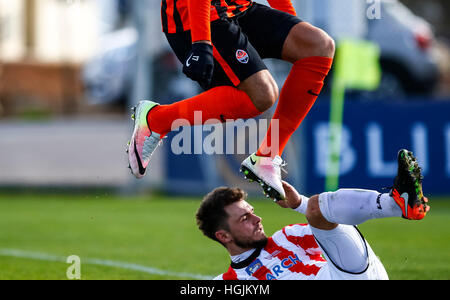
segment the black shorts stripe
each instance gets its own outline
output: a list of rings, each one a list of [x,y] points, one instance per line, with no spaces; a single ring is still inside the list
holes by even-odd
[[[178,0],[175,0],[174,3],[174,11],[173,16],[176,27],[177,32],[179,32],[179,30],[184,31],[183,28],[183,23],[180,14],[178,10],[177,5]]]
[[[162,0],[161,9],[161,13],[162,27],[164,32],[167,32],[168,30],[168,26],[167,9],[167,2],[166,0]]]

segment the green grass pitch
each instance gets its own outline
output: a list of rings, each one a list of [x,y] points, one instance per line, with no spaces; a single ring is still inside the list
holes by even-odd
[[[45,279],[65,280],[67,268],[71,266],[64,260],[71,255],[78,255],[81,260],[81,279],[169,279],[202,279],[211,278],[227,270],[229,263],[229,256],[223,247],[205,237],[196,228],[194,216],[201,198],[178,198],[163,196],[120,197],[105,194],[75,195],[31,195],[3,193],[0,197],[0,279]],[[418,222],[407,221],[400,218],[394,218],[370,221],[360,226],[362,232],[384,264],[391,279],[450,279],[450,199],[430,197],[432,211],[425,220]],[[266,233],[271,234],[288,224],[307,222],[303,216],[293,211],[282,209],[270,201],[252,199],[251,203],[262,218]]]

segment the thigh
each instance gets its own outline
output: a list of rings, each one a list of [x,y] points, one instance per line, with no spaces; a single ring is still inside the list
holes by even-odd
[[[313,227],[311,229],[328,263],[323,269],[316,279],[337,280],[387,280],[388,276],[384,267],[356,226],[344,225],[339,225],[336,230],[328,231],[319,230]],[[361,269],[357,271],[349,271],[345,269],[350,265],[359,265]]]
[[[341,272],[356,275],[363,274],[367,269],[369,265],[369,253],[366,241],[357,228],[353,226],[345,225],[341,225],[331,230],[321,230],[311,226],[312,232],[315,238],[327,259],[328,263]]]
[[[288,36],[293,27],[303,21],[297,17],[281,11],[276,10],[262,4],[254,3],[252,7],[247,10],[245,14],[237,19],[238,23],[242,30],[249,39],[250,43],[254,46],[262,58],[274,58],[281,59],[282,57],[283,47]]]
[[[233,20],[218,20],[211,23],[211,34],[213,47],[214,61],[215,63],[212,84],[207,89],[219,86],[232,86],[237,87],[244,81],[253,75],[267,68],[257,51],[252,45],[247,37]],[[184,64],[191,49],[191,34],[189,30],[184,32],[172,34],[166,34],[169,44],[180,62]]]

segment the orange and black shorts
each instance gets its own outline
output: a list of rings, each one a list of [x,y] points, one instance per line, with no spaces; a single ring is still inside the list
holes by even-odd
[[[212,83],[207,89],[219,86],[233,86],[237,87],[243,81],[259,71],[268,69],[262,59],[269,58],[274,58],[281,59],[282,49],[285,41],[290,31],[294,26],[302,21],[298,17],[273,9],[261,4],[255,3],[247,11],[237,17],[221,19],[211,22],[211,35],[214,52],[215,64]],[[189,30],[183,32],[170,34],[166,33],[167,40],[180,62],[184,63],[191,49],[191,34]]]

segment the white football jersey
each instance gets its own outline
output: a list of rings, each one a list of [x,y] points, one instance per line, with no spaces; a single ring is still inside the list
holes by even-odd
[[[359,274],[352,274],[341,270],[325,259],[326,255],[322,255],[322,252],[313,235],[311,228],[308,224],[293,224],[285,227],[270,237],[266,246],[262,249],[258,249],[249,257],[243,261],[236,263],[232,262],[227,272],[216,277],[215,280],[328,280],[337,279],[341,280],[352,279],[389,279],[383,265],[375,255],[367,242],[366,243],[369,255],[369,266],[365,271]]]
[[[286,280],[315,279],[321,268],[328,263],[321,255],[321,251],[314,238],[309,225],[305,224],[296,224],[285,227],[270,237],[267,244],[263,249],[257,250],[247,259],[239,263],[232,263],[228,271],[214,279],[221,280],[278,280],[282,279]]]

